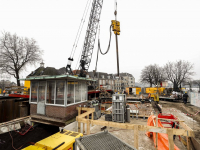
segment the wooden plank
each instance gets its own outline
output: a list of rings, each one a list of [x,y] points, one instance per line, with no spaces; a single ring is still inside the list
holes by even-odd
[[[194,131],[189,127],[190,126],[186,126],[188,125],[183,122],[178,123],[186,130]],[[179,119],[178,118],[178,120],[179,120]]]
[[[87,135],[90,135],[90,120],[88,118],[87,123]]]
[[[23,117],[11,120],[11,121],[0,123],[0,126],[4,126],[10,124],[11,124],[22,121],[23,120],[30,119],[30,116],[25,116],[27,117]]]
[[[85,132],[85,123],[83,123],[83,135]]]
[[[135,124],[123,123],[119,123],[108,121],[95,120],[91,120],[91,122],[93,125],[97,125],[113,127],[125,129],[133,129]],[[157,127],[142,125],[138,125],[139,132],[140,131],[151,131],[149,130],[159,133],[167,133],[167,128]],[[190,131],[182,129],[172,129],[173,131],[173,135],[180,135],[185,136],[194,137],[194,132],[192,131]],[[87,119],[81,118],[78,117],[78,121],[85,123],[87,123]]]
[[[92,113],[92,120],[94,120],[94,113]],[[92,126],[94,125],[92,124],[91,124]]]
[[[158,149],[158,133],[156,131],[156,149]],[[158,127],[158,114],[156,112],[156,127]]]
[[[89,111],[84,113],[77,117],[79,118],[76,119],[82,118],[87,116],[94,112],[93,110],[91,111]],[[77,121],[78,121],[79,120],[77,120]]]
[[[171,119],[159,118],[157,119],[161,120],[172,121],[181,122],[185,122],[183,120],[179,120]]]
[[[134,146],[137,150],[139,146],[138,141],[138,125],[134,125]]]
[[[90,120],[92,124],[106,126],[111,127],[115,127],[125,129],[133,129],[135,124],[123,123],[119,123],[107,121],[95,120]],[[153,131],[157,133],[167,133],[167,129],[165,128],[157,127],[142,125],[138,125],[138,130],[141,131]],[[173,136],[174,135],[179,135],[191,137],[194,137],[194,132],[192,131],[181,129],[172,129]],[[88,124],[87,123],[87,119],[83,118],[84,117],[94,112],[95,111],[91,111],[87,112],[77,117],[77,121],[80,122]]]
[[[86,111],[90,111],[94,110],[95,112],[95,108],[91,108],[83,107],[76,107],[76,110],[80,109]]]
[[[186,137],[187,143],[187,150],[191,150],[191,141],[190,137]]]
[[[190,150],[191,148],[191,141],[190,137],[186,136],[187,148],[187,150]],[[185,129],[191,131],[193,131],[188,125],[183,122],[178,123]],[[178,120],[179,120],[179,119],[177,116]]]
[[[151,132],[162,133],[166,133],[166,129],[161,128],[157,128],[153,129],[155,128],[151,128],[147,131]]]
[[[173,130],[172,129],[168,129],[167,131],[168,135],[168,138],[169,150],[174,150],[174,146],[173,135]]]
[[[78,122],[78,131],[80,134],[81,129],[80,131],[81,124],[82,123]],[[79,108],[78,108],[78,115],[79,117],[81,113],[81,109]]]

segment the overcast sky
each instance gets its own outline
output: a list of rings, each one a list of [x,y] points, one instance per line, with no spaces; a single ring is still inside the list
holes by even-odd
[[[169,61],[185,60],[194,64],[194,70],[196,73],[193,79],[200,79],[200,0],[118,0],[118,19],[121,24],[121,33],[118,38],[119,46],[119,56],[120,72],[127,72],[132,74],[138,82],[141,71],[145,66],[152,64],[158,64],[162,66]],[[40,47],[44,52],[43,58],[45,66],[58,68],[65,67],[73,45],[84,10],[87,0],[0,0],[0,31],[7,31],[22,37],[34,38]],[[100,35],[102,51],[106,51],[109,38],[109,27],[114,17],[114,0],[104,0],[100,21],[101,30]],[[115,37],[112,33],[111,48],[107,55],[100,55],[98,63],[98,71],[110,73],[117,73]],[[89,16],[87,16],[74,58],[72,69],[75,69],[84,40]],[[97,49],[97,39],[96,41],[92,60],[89,71],[96,69],[95,68]],[[24,77],[40,66],[38,65],[30,67],[20,77]],[[92,8],[90,6],[89,13]]]

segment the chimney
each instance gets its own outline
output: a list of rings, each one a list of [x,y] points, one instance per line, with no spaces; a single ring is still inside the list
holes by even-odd
[[[40,67],[44,67],[44,65],[43,60],[40,64]]]

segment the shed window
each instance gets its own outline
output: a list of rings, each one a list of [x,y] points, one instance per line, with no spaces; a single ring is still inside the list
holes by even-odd
[[[82,95],[81,90],[81,82],[75,82],[75,103],[82,101],[81,100],[81,93]]]
[[[87,94],[88,96],[87,89],[86,82],[82,82],[81,89],[81,91],[82,95],[81,93],[82,101],[86,101],[87,99]]]
[[[65,105],[64,104],[64,93],[65,81],[56,81],[56,99],[55,104]]]
[[[47,99],[46,103],[50,104],[54,104],[54,100],[55,86],[55,81],[47,81]]]
[[[67,84],[68,88],[67,89],[67,104],[71,104],[74,103],[74,81],[68,81]]]
[[[36,82],[32,81],[31,84],[31,102],[37,102],[37,94],[38,82]]]
[[[45,100],[45,88],[46,82],[45,81],[41,81],[39,82],[38,95],[38,102],[43,102],[44,104]]]

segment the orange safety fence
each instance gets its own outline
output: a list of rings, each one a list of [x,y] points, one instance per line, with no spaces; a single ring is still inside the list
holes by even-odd
[[[158,133],[158,137],[157,146],[158,150],[169,150],[168,135],[163,133]],[[147,124],[149,126],[154,126],[154,122],[155,122],[156,124],[156,116],[150,115],[152,116],[149,116]],[[154,145],[156,148],[156,134],[154,131],[153,134]],[[163,127],[163,126],[160,120],[158,118],[158,127]],[[179,150],[179,149],[174,143],[174,150]],[[146,134],[149,138],[150,136],[150,132],[146,132]],[[154,121],[153,123],[153,119]]]

